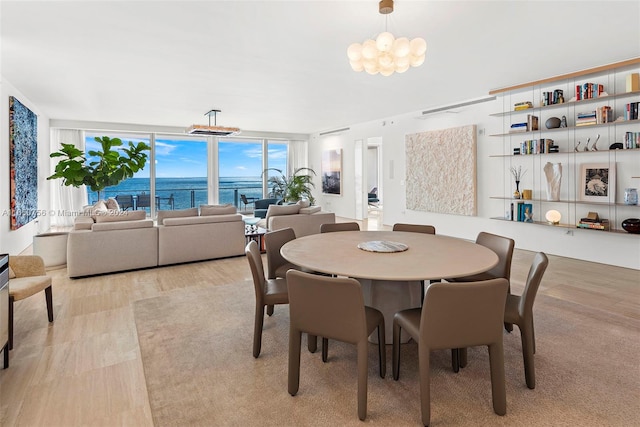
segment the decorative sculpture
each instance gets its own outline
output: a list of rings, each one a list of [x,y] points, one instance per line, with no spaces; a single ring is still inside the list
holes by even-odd
[[[547,183],[546,192],[547,190],[547,200],[552,201],[560,201],[560,187],[562,175],[562,167],[561,163],[555,163],[547,162],[544,167],[544,172],[546,177]]]
[[[599,135],[598,133],[595,141],[593,145],[592,146],[592,151],[598,151],[597,144],[598,141],[600,137],[600,133]]]

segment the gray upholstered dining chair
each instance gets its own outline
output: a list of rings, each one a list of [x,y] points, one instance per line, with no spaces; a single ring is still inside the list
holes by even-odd
[[[545,271],[548,265],[548,257],[543,253],[539,251],[535,256],[529,271],[524,291],[521,296],[510,294],[507,296],[504,320],[505,323],[516,324],[520,330],[526,383],[529,389],[535,389],[535,368],[534,364],[535,344],[535,338],[533,317],[533,313],[532,309],[538,289]]]
[[[281,255],[280,250],[284,244],[295,239],[296,238],[295,231],[291,228],[285,228],[267,232],[264,237],[267,262],[267,279],[274,279],[277,277],[286,278],[286,272],[290,269],[298,269],[297,266],[289,262]]]
[[[499,259],[498,264],[488,271],[470,276],[453,279],[446,279],[450,282],[469,282],[486,280],[496,278],[504,278],[510,281],[511,267],[515,243],[513,239],[485,232],[480,232],[476,239],[476,244],[484,246],[492,250],[497,254]],[[464,367],[466,364],[466,351],[463,349],[460,353],[460,366]],[[510,332],[513,330],[513,324],[505,323],[505,329]],[[510,294],[510,285],[508,292]]]
[[[264,318],[264,310],[265,306],[272,306],[278,304],[288,304],[289,302],[286,278],[266,279],[265,277],[263,265],[260,251],[256,242],[252,240],[246,245],[245,252],[251,269],[254,286],[256,301],[255,310],[253,348],[253,355],[255,358],[259,357],[261,350],[262,334]]]
[[[386,373],[385,328],[383,314],[376,309],[365,306],[361,287],[357,280],[350,278],[334,278],[290,270],[286,273],[289,291],[290,317],[288,388],[288,392],[293,396],[298,393],[300,376],[301,338],[302,332],[323,337],[323,361],[327,360],[326,345],[329,338],[357,345],[358,397],[358,415],[361,420],[366,419],[367,405],[368,354],[368,337],[377,327],[380,375],[383,379]]]
[[[336,232],[347,231],[360,231],[360,225],[356,222],[343,222],[341,223],[326,223],[320,225],[320,233]]]
[[[508,281],[503,278],[470,283],[433,283],[427,288],[423,308],[403,310],[394,315],[393,332],[392,367],[394,380],[398,380],[400,363],[400,342],[402,330],[406,332],[418,343],[420,390],[422,421],[425,426],[430,423],[430,350],[465,348],[471,346],[487,345],[489,351],[493,404],[494,412],[499,415],[506,414],[506,396],[502,329],[508,285]]]

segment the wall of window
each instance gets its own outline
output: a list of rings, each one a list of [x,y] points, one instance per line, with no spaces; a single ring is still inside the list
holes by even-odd
[[[196,208],[202,204],[232,204],[241,210],[251,210],[251,204],[243,204],[242,195],[249,201],[268,197],[267,179],[275,172],[262,173],[269,168],[279,169],[287,175],[288,141],[256,138],[232,138],[196,137],[169,134],[85,131],[86,152],[101,148],[94,138],[104,136],[121,138],[124,144],[144,142],[152,147],[146,166],[133,177],[106,189],[100,195],[100,199],[117,198],[121,207],[130,210],[144,210],[154,218],[156,210]],[[87,188],[89,203],[95,203],[98,199],[98,194]],[[88,161],[92,161],[92,157],[87,154]]]

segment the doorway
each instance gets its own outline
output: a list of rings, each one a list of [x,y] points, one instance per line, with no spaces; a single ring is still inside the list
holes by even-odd
[[[365,185],[367,193],[367,217],[372,216],[381,217],[383,202],[383,198],[382,179],[380,175],[382,156],[382,137],[367,138],[366,167],[366,172]]]

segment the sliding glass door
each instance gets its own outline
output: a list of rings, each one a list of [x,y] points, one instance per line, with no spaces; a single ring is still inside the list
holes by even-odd
[[[248,201],[259,199],[263,197],[263,190],[262,173],[264,169],[263,158],[263,144],[261,140],[222,140],[218,141],[218,199],[220,204],[229,203],[244,210],[250,206],[245,207],[242,195]]]

